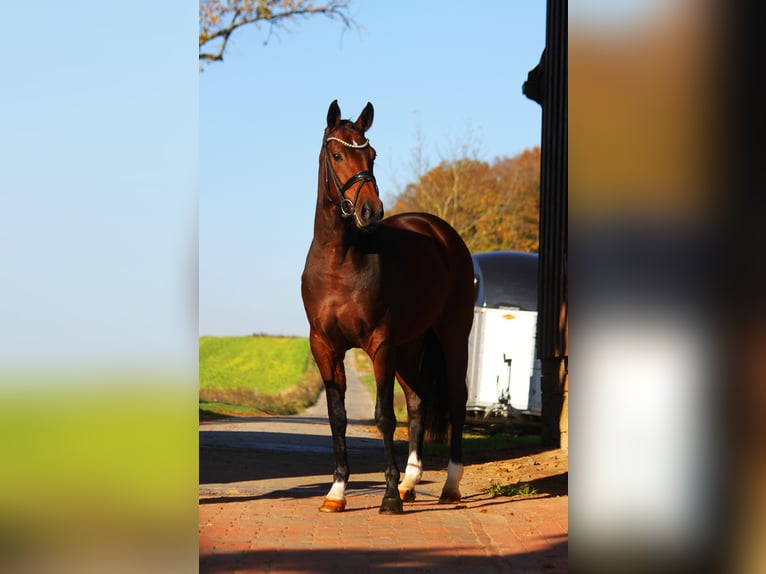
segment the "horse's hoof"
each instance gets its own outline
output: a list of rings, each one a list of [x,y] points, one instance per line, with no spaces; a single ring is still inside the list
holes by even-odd
[[[346,500],[329,499],[325,499],[322,505],[320,506],[319,511],[324,512],[332,513],[333,512],[344,512],[346,505]]]
[[[461,502],[461,496],[460,492],[449,492],[443,491],[440,496],[439,500],[439,504],[456,504]]]
[[[401,498],[396,497],[394,498],[384,498],[378,513],[382,514],[403,514],[403,504]]]
[[[399,491],[400,497],[403,502],[410,503],[415,501],[415,493],[414,489],[408,489],[400,488]]]

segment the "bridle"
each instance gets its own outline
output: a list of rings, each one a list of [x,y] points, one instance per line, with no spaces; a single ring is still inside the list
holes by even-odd
[[[327,148],[327,142],[332,141],[336,141],[347,147],[354,149],[362,149],[369,146],[369,140],[365,139],[364,143],[360,144],[345,141],[339,138],[331,136],[324,139],[323,144],[323,151],[325,163],[325,182],[328,193],[328,200],[335,205],[339,207],[341,217],[346,218],[351,217],[355,212],[356,205],[361,189],[366,182],[371,182],[374,187],[376,195],[380,196],[376,180],[371,170],[362,170],[351,176],[342,186],[330,162],[329,155]],[[337,201],[329,195],[329,176],[331,175],[338,194],[338,199]],[[344,192],[358,183],[353,200],[347,199]]]

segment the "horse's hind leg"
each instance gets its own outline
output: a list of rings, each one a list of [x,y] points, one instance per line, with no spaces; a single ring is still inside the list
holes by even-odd
[[[455,344],[445,346],[445,355],[447,366],[448,391],[450,426],[450,453],[448,467],[448,475],[439,499],[439,503],[455,503],[461,500],[459,485],[463,474],[463,463],[462,438],[466,414],[467,391],[466,376],[468,357],[467,336],[458,338]]]
[[[414,486],[419,483],[422,476],[423,468],[422,458],[424,433],[423,420],[424,420],[423,403],[414,391],[402,385],[406,396],[408,416],[409,444],[407,464],[404,477],[399,486],[399,493],[403,502],[413,502],[415,498]]]
[[[343,364],[343,353],[338,357],[336,352],[320,337],[312,333],[310,339],[311,349],[324,382],[330,426],[332,434],[334,458],[333,484],[319,510],[323,512],[342,512],[346,506],[345,492],[349,477],[349,469],[346,445],[346,436],[347,418],[345,406],[346,379]]]
[[[448,465],[448,474],[439,499],[439,503],[456,503],[461,501],[461,495],[459,486],[463,475],[464,467],[462,460],[462,436],[465,419],[465,411],[463,406],[462,414],[452,411],[451,418],[450,459]]]
[[[407,348],[401,347],[397,349],[397,378],[405,394],[408,416],[408,430],[409,442],[408,457],[404,477],[399,485],[399,493],[403,502],[413,502],[415,498],[414,486],[419,483],[422,476],[423,466],[422,460],[424,433],[424,403],[412,388],[418,384],[418,365],[420,342]]]

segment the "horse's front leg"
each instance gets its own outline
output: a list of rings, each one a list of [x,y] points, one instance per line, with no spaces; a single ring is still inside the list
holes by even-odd
[[[343,354],[339,357],[323,339],[312,333],[311,339],[311,349],[324,383],[328,414],[331,430],[333,443],[334,463],[333,483],[319,510],[323,512],[342,512],[346,506],[346,500],[345,493],[350,474],[349,469],[346,442],[347,417],[345,406],[346,379],[343,364]]]
[[[372,357],[377,389],[377,397],[375,411],[375,418],[377,426],[383,438],[386,467],[385,473],[386,487],[382,503],[379,512],[383,514],[403,514],[403,505],[399,493],[398,486],[400,475],[395,459],[393,438],[396,425],[393,403],[393,397],[394,375],[393,360],[389,346],[385,344],[377,347],[377,351]]]

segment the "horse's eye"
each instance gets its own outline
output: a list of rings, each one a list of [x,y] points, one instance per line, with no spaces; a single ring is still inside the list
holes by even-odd
[[[339,161],[343,158],[342,157],[340,153],[336,152],[332,154],[334,160]]]

